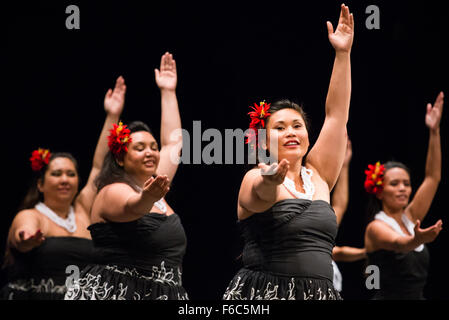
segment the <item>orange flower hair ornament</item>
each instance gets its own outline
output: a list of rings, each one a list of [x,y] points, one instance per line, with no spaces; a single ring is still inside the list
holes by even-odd
[[[42,169],[45,165],[48,165],[51,154],[49,150],[47,149],[40,148],[38,149],[33,151],[31,156],[29,160],[31,161],[31,166],[33,171],[38,171]]]
[[[368,193],[377,195],[378,194],[383,191],[383,180],[385,168],[384,165],[380,164],[380,162],[376,162],[375,166],[370,164],[369,163],[368,168],[365,172],[366,178],[364,184],[365,189]]]
[[[125,125],[120,121],[118,125],[113,123],[113,127],[110,131],[110,135],[108,137],[108,145],[111,152],[116,156],[123,154],[128,152],[128,147],[129,143],[133,140],[130,138],[130,131],[127,127],[127,125]]]
[[[249,106],[254,110],[247,113],[250,115],[251,121],[249,127],[249,131],[246,135],[246,144],[252,145],[252,148],[255,149],[259,146],[258,137],[258,129],[265,128],[266,122],[266,118],[272,114],[268,113],[271,103],[268,104],[264,101],[258,105],[254,102],[254,106]]]

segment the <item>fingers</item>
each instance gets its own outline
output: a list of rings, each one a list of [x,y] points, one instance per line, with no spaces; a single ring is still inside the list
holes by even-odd
[[[333,27],[331,22],[327,21],[326,23],[327,25],[328,35],[330,35],[334,33]]]
[[[156,68],[154,69],[155,73],[155,77],[157,80],[160,76],[160,71]]]

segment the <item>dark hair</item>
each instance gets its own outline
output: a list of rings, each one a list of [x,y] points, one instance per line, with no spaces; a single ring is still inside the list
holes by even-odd
[[[303,109],[303,106],[296,103],[288,99],[282,99],[278,100],[273,103],[271,103],[269,111],[271,115],[267,117],[267,122],[268,124],[269,120],[274,113],[281,110],[286,109],[292,109],[296,111],[301,115],[304,120],[306,127],[307,131],[309,131],[309,121],[306,114]]]
[[[375,214],[382,210],[382,202],[374,195],[369,193],[369,197],[367,207],[367,223],[371,222],[374,218]],[[400,162],[394,161],[389,161],[383,164],[385,168],[384,175],[389,170],[393,168],[399,168],[404,169],[411,177],[409,168],[404,164]]]
[[[106,186],[113,183],[122,182],[127,184],[135,190],[138,191],[138,187],[136,183],[132,177],[125,172],[124,168],[117,163],[117,159],[123,158],[123,154],[118,158],[109,150],[106,155],[103,164],[102,168],[95,180],[95,184],[98,191],[99,191]],[[140,131],[144,131],[152,134],[150,128],[144,123],[140,121],[133,121],[127,126],[131,134]]]
[[[32,180],[31,184],[19,208],[19,211],[32,208],[39,202],[43,201],[43,194],[39,191],[38,186],[38,182],[45,183],[45,175],[48,169],[49,165],[45,165],[38,171],[34,171],[34,176]],[[74,156],[69,153],[65,152],[56,152],[51,154],[49,161],[50,165],[50,162],[57,158],[66,158],[72,161],[78,174],[79,170],[78,163]]]

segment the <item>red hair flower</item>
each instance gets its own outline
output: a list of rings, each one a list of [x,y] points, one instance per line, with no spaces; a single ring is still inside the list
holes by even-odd
[[[384,165],[381,165],[380,162],[376,162],[375,166],[370,164],[369,163],[368,168],[365,172],[366,178],[364,184],[365,189],[368,193],[377,195],[378,194],[382,191],[383,187],[383,180],[385,168]]]
[[[31,166],[33,171],[38,171],[42,169],[45,165],[48,165],[51,154],[49,150],[47,149],[40,148],[38,149],[33,151],[31,156],[29,160],[31,161]]]
[[[129,152],[128,151],[127,145],[133,140],[130,137],[130,131],[127,127],[127,125],[125,125],[120,121],[118,125],[113,123],[113,127],[110,131],[110,135],[108,137],[108,145],[110,150],[115,156],[119,156],[120,154]]]
[[[259,145],[257,139],[258,141],[258,129],[265,128],[265,121],[267,117],[272,115],[268,112],[271,104],[268,104],[264,101],[259,103],[261,104],[257,106],[257,103],[254,103],[254,106],[249,106],[254,110],[247,113],[250,115],[251,121],[249,127],[249,131],[246,135],[247,141],[246,139],[246,144],[252,144],[254,150]]]

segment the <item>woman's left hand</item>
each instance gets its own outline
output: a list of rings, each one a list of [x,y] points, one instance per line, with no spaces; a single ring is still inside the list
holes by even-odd
[[[124,78],[122,76],[118,76],[114,89],[109,89],[105,96],[104,103],[104,107],[106,112],[111,115],[118,115],[118,116],[122,113],[124,105],[125,99],[126,87]]]
[[[349,12],[349,8],[343,4],[341,6],[341,11],[339,21],[336,29],[334,34],[332,23],[327,20],[328,37],[331,44],[337,52],[350,52],[352,46],[354,34],[354,21],[353,14]]]
[[[167,90],[175,90],[177,85],[177,78],[176,63],[171,53],[166,52],[161,58],[160,69],[161,70],[155,69],[155,76],[156,82],[160,90],[166,89]]]
[[[429,103],[427,105],[427,110],[425,120],[426,126],[431,130],[436,130],[439,128],[443,110],[444,96],[443,92],[440,92],[436,99],[436,100],[433,106]]]

